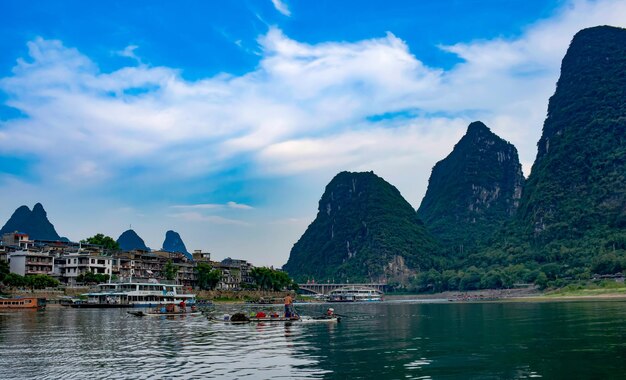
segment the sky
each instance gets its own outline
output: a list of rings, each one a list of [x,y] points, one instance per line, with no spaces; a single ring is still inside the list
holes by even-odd
[[[289,251],[315,217],[326,184],[340,171],[373,171],[398,189],[417,210],[425,191],[433,164],[447,156],[473,120],[481,120],[495,133],[517,147],[525,175],[530,173],[549,99],[554,92],[561,60],[575,32],[596,25],[626,26],[626,1],[575,1],[522,0],[328,1],[263,0],[253,1],[38,1],[2,0],[0,6],[0,221],[6,221],[17,207],[41,202],[59,234],[75,241],[100,233],[116,238],[131,226],[153,250],[161,247],[167,230],[177,230],[189,250],[211,251],[213,259],[240,258],[261,265],[280,267],[289,258]]]

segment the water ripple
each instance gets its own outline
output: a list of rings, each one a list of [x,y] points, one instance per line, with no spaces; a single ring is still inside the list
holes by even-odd
[[[43,312],[0,313],[0,379],[184,379],[217,378],[223,379],[330,378],[442,378],[471,377],[480,378],[595,377],[626,372],[626,328],[622,322],[626,316],[625,302],[598,304],[442,304],[384,303],[373,305],[336,305],[336,312],[346,316],[340,324],[282,324],[276,323],[233,325],[209,320],[205,317],[139,318],[129,315],[123,310],[94,310],[51,307]],[[328,305],[298,305],[303,315],[320,315]],[[238,311],[242,306],[223,306],[212,311],[217,315]]]

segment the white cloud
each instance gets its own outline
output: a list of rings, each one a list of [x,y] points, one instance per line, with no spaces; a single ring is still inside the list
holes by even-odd
[[[226,218],[221,216],[213,215],[205,215],[201,213],[197,212],[184,212],[171,214],[169,216],[173,218],[177,218],[182,219],[189,222],[205,222],[213,224],[231,225],[244,226],[250,226],[251,224],[247,222],[241,220]]]
[[[173,209],[190,210],[210,210],[222,208],[224,207],[224,205],[218,204],[195,204],[193,205],[177,205],[169,206]]]
[[[214,210],[230,208],[230,209],[249,210],[253,209],[253,207],[245,204],[239,203],[232,201],[230,201],[224,204],[203,204],[181,205],[177,205],[169,206],[173,209],[188,210]]]
[[[266,220],[276,220],[273,214],[284,204],[300,204],[290,199],[317,199],[329,178],[339,170],[373,170],[398,187],[415,208],[419,206],[433,164],[447,155],[470,121],[481,120],[502,137],[517,145],[526,173],[534,159],[549,96],[553,94],[561,60],[574,33],[584,27],[605,24],[626,27],[626,3],[622,1],[572,1],[550,18],[529,26],[518,38],[462,42],[441,48],[460,57],[463,62],[448,70],[428,67],[412,54],[408,45],[391,31],[387,35],[361,41],[309,44],[293,40],[274,27],[258,39],[262,57],[256,70],[240,76],[222,74],[195,81],[184,80],[177,68],[153,67],[139,62],[112,72],[102,72],[95,61],[60,41],[38,38],[28,43],[29,57],[18,61],[11,75],[0,80],[0,87],[8,96],[7,104],[22,111],[25,117],[0,122],[0,154],[33,158],[33,174],[46,189],[62,189],[76,195],[114,183],[132,193],[138,185],[167,188],[172,182],[194,186],[197,181],[244,164],[257,180],[290,177],[294,181],[308,181],[306,191],[273,197],[274,189],[263,191],[274,203],[255,206],[256,218],[265,212]],[[232,202],[226,204],[180,205],[172,209],[180,222],[236,225],[242,221],[204,213],[210,210],[248,210],[250,206]],[[3,195],[13,195],[29,185],[16,183],[20,177],[3,175]],[[281,217],[308,215],[315,209],[307,204],[308,213],[286,212]],[[133,58],[136,47],[131,44],[120,54]],[[397,118],[375,117],[399,113]]]
[[[250,210],[254,208],[253,207],[245,204],[237,203],[232,201],[228,201],[226,206],[232,209],[246,210]]]
[[[284,15],[288,17],[291,16],[291,13],[288,6],[287,5],[283,0],[271,0],[273,5],[277,11]]]
[[[138,63],[142,63],[139,57],[135,54],[135,50],[139,47],[136,45],[130,45],[120,51],[114,52],[118,55],[124,57],[130,58],[134,60]]]

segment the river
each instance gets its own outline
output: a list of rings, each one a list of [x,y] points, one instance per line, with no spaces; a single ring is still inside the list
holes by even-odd
[[[626,378],[626,300],[607,301],[456,303],[430,303],[403,301],[362,304],[334,304],[335,312],[346,316],[339,324],[315,323],[230,325],[208,320],[205,316],[176,318],[130,316],[124,309],[99,310],[50,307],[44,311],[5,312],[0,314],[0,379],[133,379],[206,378],[233,379],[321,378],[344,379],[517,379],[536,378],[557,379]],[[328,305],[297,305],[301,315],[320,315]],[[216,306],[216,315],[244,308],[240,305]]]

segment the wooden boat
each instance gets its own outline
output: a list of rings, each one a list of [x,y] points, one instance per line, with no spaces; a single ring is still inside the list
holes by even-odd
[[[0,310],[15,309],[41,309],[45,308],[46,304],[46,298],[26,297],[24,298],[0,298]]]
[[[249,317],[249,321],[252,322],[294,322],[299,320],[301,318],[297,317],[287,317],[289,318],[283,317],[271,317],[267,316],[269,317]]]
[[[222,322],[233,324],[260,323],[314,323],[318,322],[325,323],[336,323],[340,321],[342,317],[336,316],[325,316],[315,317],[307,316],[291,317],[287,318],[283,317],[256,317],[252,316],[248,317],[244,320],[238,320],[232,321],[230,315],[224,315],[222,319],[216,318],[212,318],[213,321]]]
[[[300,320],[304,323],[337,323],[341,321],[341,317],[336,315],[332,316],[326,316],[314,317],[302,316]]]
[[[170,312],[150,311],[129,311],[126,313],[136,316],[140,317],[149,316],[197,316],[203,314],[199,311],[185,312],[176,311],[178,312]]]

